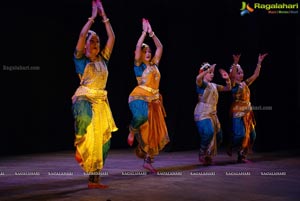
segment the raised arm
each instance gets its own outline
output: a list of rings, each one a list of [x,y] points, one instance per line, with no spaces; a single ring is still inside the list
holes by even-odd
[[[144,41],[147,34],[148,27],[148,23],[146,19],[143,18],[142,21],[142,26],[143,30],[141,36],[140,36],[136,45],[135,54],[135,63],[138,67],[141,63],[141,59],[142,45]]]
[[[88,20],[84,26],[83,27],[80,33],[78,41],[76,47],[76,57],[81,57],[83,55],[85,46],[86,38],[86,36],[91,27],[94,22],[95,17],[96,19],[97,13],[97,8],[96,1],[93,1],[92,4],[92,16],[88,18]]]
[[[239,62],[241,54],[237,54],[235,55],[234,53],[233,58],[233,64],[230,70],[229,79],[230,77],[231,82],[231,86],[235,86],[235,78],[237,71],[237,66]]]
[[[266,54],[259,54],[258,61],[256,68],[253,75],[246,80],[246,84],[249,85],[251,85],[258,77],[260,73],[261,65],[261,64],[264,59],[268,54],[269,53],[264,53]]]
[[[99,0],[95,0],[99,15],[100,16],[102,17],[102,21],[105,25],[105,27],[107,34],[108,38],[106,44],[106,48],[108,48],[111,52],[114,46],[115,40],[115,35],[112,28],[110,21],[105,12],[102,2]]]
[[[160,60],[163,52],[163,46],[159,39],[152,29],[150,22],[147,19],[148,25],[148,31],[149,35],[153,40],[155,44],[156,48],[156,50],[153,58],[152,59],[152,63],[157,64],[155,65],[159,65]]]

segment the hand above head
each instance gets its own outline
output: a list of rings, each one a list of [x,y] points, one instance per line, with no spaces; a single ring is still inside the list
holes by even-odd
[[[143,31],[147,33],[148,31],[148,20],[144,18],[142,20]]]
[[[211,64],[210,67],[210,69],[214,69],[216,65],[217,64]]]
[[[94,0],[92,1],[96,3],[96,5],[99,15],[103,17],[105,14],[105,12],[101,1],[99,0]]]
[[[219,69],[219,71],[223,79],[229,79],[229,76],[227,72],[223,69]]]
[[[233,56],[234,64],[238,64],[239,62],[239,61],[241,54],[233,54]]]
[[[259,54],[258,61],[259,64],[261,64],[261,63],[268,54],[269,53],[265,53],[263,54]]]
[[[92,2],[92,16],[91,16],[94,20],[96,18],[98,10],[97,5],[95,0],[93,1]]]
[[[149,21],[147,19],[148,27],[148,32],[150,35],[153,31]]]

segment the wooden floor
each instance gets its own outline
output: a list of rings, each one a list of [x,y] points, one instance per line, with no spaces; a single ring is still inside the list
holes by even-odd
[[[15,201],[34,201],[38,200],[49,201],[53,200],[70,201],[159,201],[258,201],[300,201],[300,163],[299,150],[292,150],[263,153],[253,153],[249,158],[251,162],[244,164],[236,164],[236,156],[229,157],[221,149],[214,159],[214,165],[207,167],[199,164],[196,151],[162,152],[156,157],[154,166],[159,170],[159,174],[148,174],[142,167],[143,162],[134,155],[133,149],[125,149],[121,150],[111,150],[102,173],[102,183],[109,185],[109,189],[87,189],[87,178],[75,160],[73,151],[67,151],[5,157],[0,158],[0,200]]]

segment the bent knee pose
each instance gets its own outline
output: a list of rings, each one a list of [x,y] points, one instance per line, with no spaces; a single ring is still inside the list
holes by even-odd
[[[202,164],[206,165],[210,165],[212,162],[212,157],[216,155],[217,151],[217,146],[221,143],[222,139],[222,132],[219,120],[217,114],[218,92],[223,91],[231,91],[231,83],[228,75],[226,71],[222,69],[219,70],[221,74],[222,78],[226,80],[226,86],[219,85],[211,82],[214,76],[215,64],[211,65],[208,63],[204,63],[201,67],[198,75],[196,79],[196,83],[198,98],[198,102],[195,108],[194,113],[194,118],[200,137],[200,141],[199,160]]]
[[[160,41],[153,31],[148,19],[143,19],[142,25],[143,27],[143,31],[137,43],[135,52],[134,69],[138,84],[129,95],[129,105],[132,115],[132,119],[129,126],[130,132],[127,140],[129,145],[132,146],[135,138],[138,143],[136,150],[136,155],[144,160],[143,167],[153,173],[157,171],[152,165],[154,157],[162,150],[169,141],[168,133],[165,121],[165,111],[163,106],[162,97],[159,92],[160,74],[158,67],[162,55],[163,47]],[[154,56],[152,58],[152,52],[149,45],[145,44],[144,41],[147,34],[153,39],[156,49]]]
[[[255,119],[250,100],[250,91],[249,86],[256,80],[259,75],[262,62],[267,55],[268,54],[260,54],[258,58],[258,62],[255,70],[253,75],[248,78],[249,79],[244,80],[244,73],[242,68],[239,64],[240,55],[233,55],[234,62],[230,70],[230,76],[232,84],[232,94],[233,100],[230,111],[232,119],[232,135],[231,144],[228,153],[231,157],[233,150],[237,152],[237,162],[247,162],[246,158],[249,152],[251,151],[255,141],[256,135],[255,127],[256,125]]]

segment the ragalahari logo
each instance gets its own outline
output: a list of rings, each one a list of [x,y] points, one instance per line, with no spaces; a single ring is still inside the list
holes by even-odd
[[[240,10],[241,10],[240,15],[243,16],[246,14],[248,14],[254,11],[255,10],[248,5],[250,4],[247,4],[247,3],[243,1],[242,4],[242,6]]]

